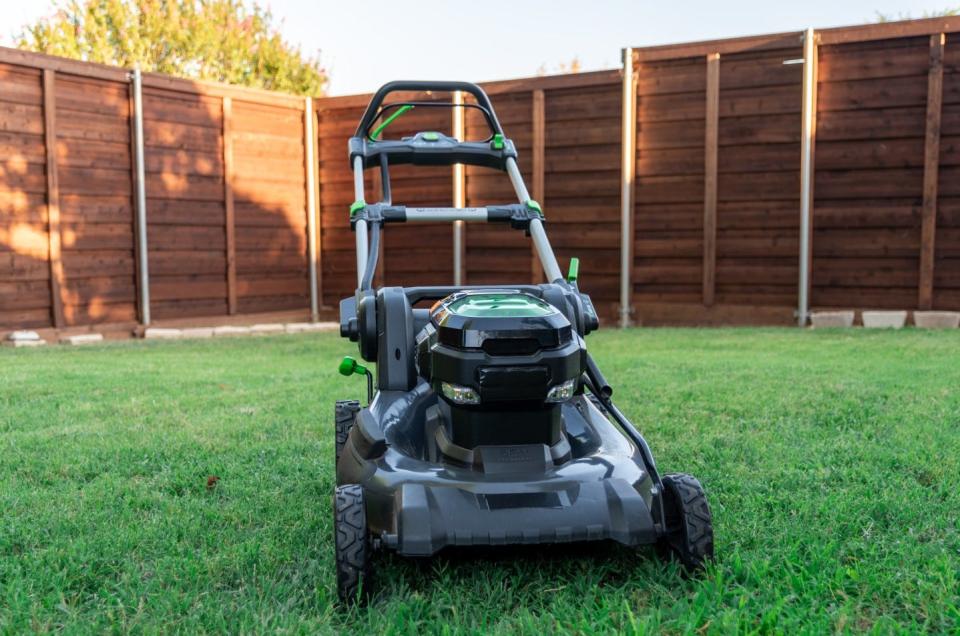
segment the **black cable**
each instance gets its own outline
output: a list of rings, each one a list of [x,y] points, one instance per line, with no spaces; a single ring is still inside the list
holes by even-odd
[[[382,202],[388,206],[392,204],[392,199],[391,184],[388,165],[388,155],[385,154],[381,156],[381,162],[380,166],[381,170],[381,180]]]
[[[593,386],[596,390],[592,392],[607,401],[612,395],[613,391],[612,387],[608,384],[592,357],[588,352],[586,358],[586,373],[592,382]]]
[[[587,381],[586,386],[598,399],[604,410],[618,423],[625,434],[639,449],[647,469],[656,484],[660,484],[660,479],[650,447],[643,436],[617,407],[611,401],[612,389],[606,382],[595,362],[588,352],[587,357],[587,366],[585,374]]]

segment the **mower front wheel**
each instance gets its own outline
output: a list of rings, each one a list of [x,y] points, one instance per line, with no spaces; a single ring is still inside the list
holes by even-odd
[[[356,400],[338,400],[335,404],[335,461],[338,462],[343,449],[355,420],[356,414],[360,409],[360,403]]]
[[[657,546],[662,557],[678,559],[686,572],[692,574],[705,570],[706,562],[714,558],[714,546],[712,516],[702,485],[696,478],[687,474],[670,474],[662,476],[666,534]]]
[[[336,563],[337,591],[340,602],[346,605],[362,602],[370,595],[372,586],[371,565],[372,547],[368,532],[363,490],[361,486],[353,484],[336,487],[334,506],[335,559]]]

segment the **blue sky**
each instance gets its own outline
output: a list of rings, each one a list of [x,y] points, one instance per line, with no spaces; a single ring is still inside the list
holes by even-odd
[[[318,52],[331,74],[330,94],[367,93],[389,79],[464,79],[476,81],[532,76],[543,66],[549,72],[577,57],[585,71],[619,66],[620,48],[802,29],[874,22],[878,12],[892,16],[922,17],[924,13],[960,5],[960,0],[806,0],[794,3],[775,0],[674,1],[584,0],[356,0],[336,2],[311,0],[260,0],[272,10],[285,36],[309,53]],[[22,1],[0,0],[0,44],[8,45],[20,25],[52,11],[47,0]]]

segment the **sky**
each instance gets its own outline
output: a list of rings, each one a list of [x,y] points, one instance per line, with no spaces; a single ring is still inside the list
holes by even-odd
[[[432,79],[482,81],[534,76],[542,67],[549,73],[577,58],[584,71],[619,67],[622,48],[816,28],[875,22],[878,13],[893,17],[922,17],[927,13],[960,6],[960,0],[806,0],[792,3],[779,0],[672,1],[634,0],[347,0],[258,0],[261,5],[270,9],[283,35],[309,55],[318,54],[330,74],[329,95],[365,93],[392,79]],[[21,25],[52,13],[50,0],[0,0],[0,45],[9,45]]]

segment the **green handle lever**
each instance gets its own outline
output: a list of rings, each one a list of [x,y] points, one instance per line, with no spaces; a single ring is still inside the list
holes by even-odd
[[[368,404],[373,400],[373,378],[372,374],[365,366],[360,364],[352,356],[345,356],[338,366],[339,373],[345,376],[349,376],[355,374],[365,374],[367,381]]]
[[[579,259],[576,257],[571,257],[568,272],[566,278],[568,282],[576,282],[578,277],[579,269]]]
[[[360,364],[351,356],[345,356],[339,364],[338,369],[339,373],[345,376],[349,376],[355,374],[367,374],[367,368]]]
[[[415,107],[410,104],[404,104],[386,118],[370,135],[371,140],[376,141],[383,130],[394,120],[406,112],[413,109]]]

